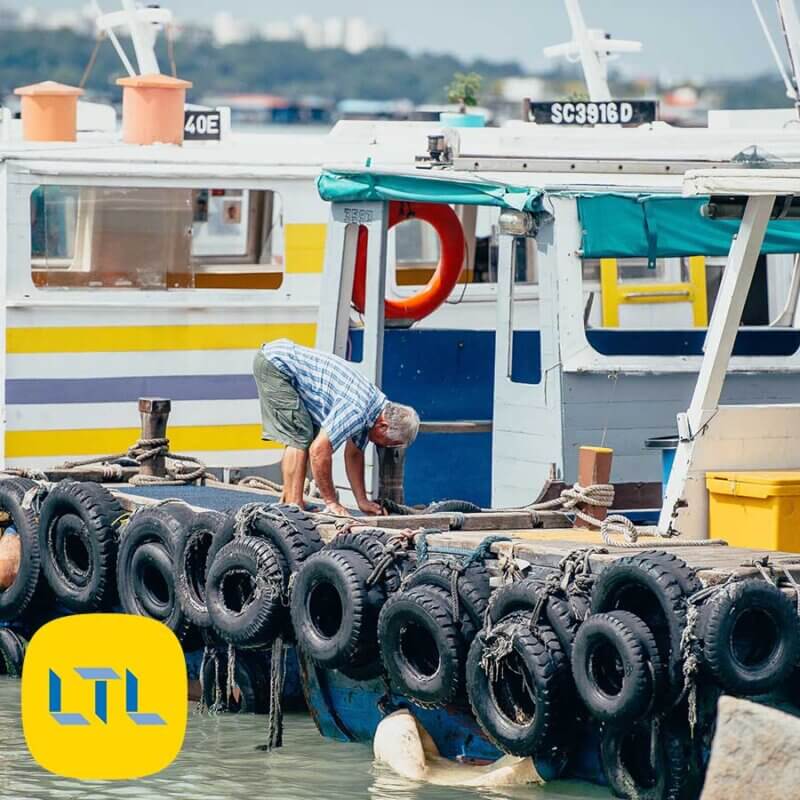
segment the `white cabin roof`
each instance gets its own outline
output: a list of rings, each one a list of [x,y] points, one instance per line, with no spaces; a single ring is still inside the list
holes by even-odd
[[[688,196],[701,195],[741,195],[754,196],[777,195],[800,195],[800,168],[782,169],[740,169],[698,170],[687,173],[684,179],[683,193]]]

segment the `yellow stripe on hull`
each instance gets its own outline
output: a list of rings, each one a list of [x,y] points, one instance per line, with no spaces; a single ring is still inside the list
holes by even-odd
[[[25,458],[104,455],[123,452],[139,438],[140,432],[139,428],[10,431],[5,433],[5,456],[9,459]],[[259,424],[241,425],[203,426],[170,426],[168,433],[170,440],[170,448],[177,453],[204,451],[228,451],[266,449],[278,449],[283,446],[274,442],[266,442],[261,439],[262,430]]]
[[[317,326],[313,323],[280,323],[275,324],[207,325],[56,327],[12,328],[7,330],[7,354],[55,353],[126,352],[256,349],[265,342],[286,337],[299,344],[314,347]]]
[[[284,231],[286,270],[286,274],[319,274],[323,272],[327,226],[323,224],[289,223],[284,226]]]

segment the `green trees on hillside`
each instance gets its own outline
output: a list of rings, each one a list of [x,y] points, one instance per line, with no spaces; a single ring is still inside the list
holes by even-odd
[[[445,88],[455,72],[479,72],[488,83],[500,77],[524,74],[518,63],[463,62],[450,55],[421,54],[413,56],[399,49],[381,48],[354,55],[341,50],[310,50],[300,43],[252,41],[218,48],[202,37],[193,36],[178,40],[174,46],[179,75],[195,83],[189,99],[197,99],[203,94],[221,92],[262,92],[293,96],[316,95],[338,100],[345,98],[379,99],[407,98],[415,102],[445,102]],[[0,90],[7,93],[17,86],[48,79],[77,84],[80,80],[95,44],[93,39],[68,31],[0,31]],[[86,89],[116,96],[114,80],[125,73],[110,42],[103,42]],[[163,71],[167,71],[169,62],[163,40],[159,55]],[[130,55],[133,49],[126,43]]]

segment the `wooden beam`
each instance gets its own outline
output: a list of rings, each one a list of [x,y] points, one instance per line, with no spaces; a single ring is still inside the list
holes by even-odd
[[[167,425],[171,407],[171,400],[162,398],[140,398],[138,404],[141,420],[141,436],[142,440],[155,439],[165,439],[167,435]],[[166,476],[166,461],[164,455],[158,455],[141,463],[140,471],[142,475],[162,477]]]

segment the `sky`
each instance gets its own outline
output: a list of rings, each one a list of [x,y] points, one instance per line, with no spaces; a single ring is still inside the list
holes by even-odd
[[[362,16],[388,30],[390,43],[412,51],[450,52],[466,59],[479,56],[495,60],[517,60],[533,71],[548,65],[541,48],[569,39],[569,28],[562,0],[372,0],[295,0],[291,3],[268,0],[228,0],[224,3],[212,0],[161,0],[178,18],[207,20],[223,8],[236,16],[253,20],[284,19],[301,14],[322,18],[330,16]],[[603,28],[618,38],[641,40],[644,46],[642,54],[624,56],[625,73],[657,75],[672,79],[749,76],[776,70],[752,7],[752,0],[581,0],[588,26]],[[32,5],[43,10],[70,7],[70,0],[0,0],[16,7]],[[778,32],[775,0],[759,0],[764,12]],[[99,0],[104,11],[118,7],[116,0]]]

